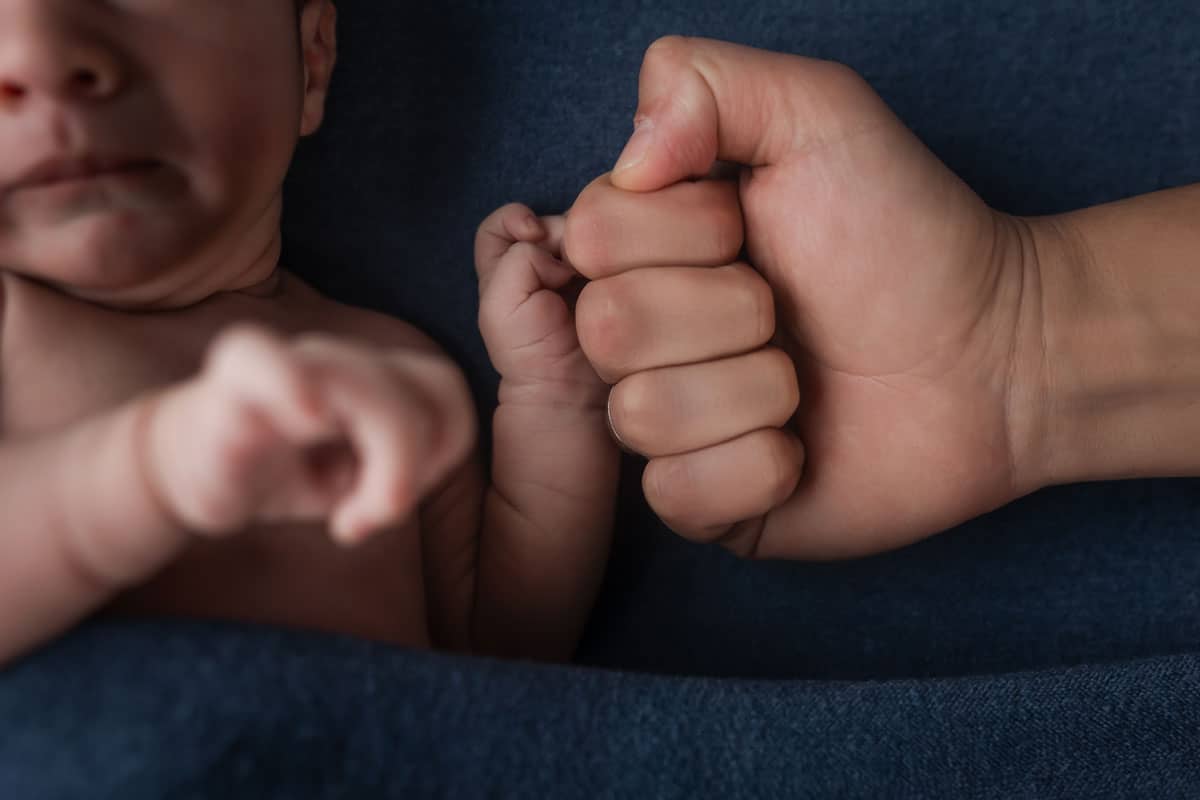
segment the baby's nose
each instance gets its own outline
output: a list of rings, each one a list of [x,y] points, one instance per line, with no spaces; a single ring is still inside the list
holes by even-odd
[[[42,0],[11,0],[0,13],[0,109],[19,105],[40,95],[62,102],[103,101],[118,93],[125,81],[125,71],[120,54],[81,18],[79,3],[53,3]]]

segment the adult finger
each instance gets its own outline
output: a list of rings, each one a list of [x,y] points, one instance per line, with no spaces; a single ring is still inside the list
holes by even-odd
[[[643,473],[643,490],[650,506],[671,529],[688,539],[704,542],[721,542],[737,530],[744,521],[758,519],[783,503],[793,494],[802,474],[804,450],[798,438],[785,429],[773,428],[759,430],[710,448],[651,460]]]
[[[709,362],[639,372],[626,378],[614,387],[609,397],[609,416],[613,432],[626,447],[651,458],[684,453],[719,444],[756,430],[783,426],[796,411],[800,399],[794,363],[784,352],[776,348],[764,348],[748,354]]]
[[[659,267],[632,271],[586,285],[576,304],[576,324],[582,349],[600,376],[611,384],[642,370],[693,363],[750,352],[769,342],[775,330],[774,298],[765,280],[746,265],[736,264],[718,268],[688,267]]]
[[[652,193],[634,193],[615,188],[607,174],[595,180],[580,194],[566,218],[563,244],[566,260],[587,278],[598,279],[641,267],[686,264],[696,266],[718,266],[736,261],[743,243],[743,223],[736,182],[721,180],[684,181]]]

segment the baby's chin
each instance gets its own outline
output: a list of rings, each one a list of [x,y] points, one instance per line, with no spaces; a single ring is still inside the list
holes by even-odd
[[[23,239],[17,253],[5,259],[4,248],[0,248],[0,265],[32,278],[49,283],[72,295],[94,299],[112,298],[115,302],[127,297],[131,304],[139,304],[146,291],[155,288],[166,289],[173,275],[194,258],[205,238],[202,230],[160,217],[146,216],[131,210],[99,212],[78,216]]]

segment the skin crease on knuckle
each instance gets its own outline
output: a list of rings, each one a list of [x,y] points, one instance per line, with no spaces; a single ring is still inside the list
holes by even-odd
[[[755,346],[765,345],[775,335],[776,325],[774,295],[769,285],[757,272],[744,264],[736,264],[727,269],[731,286],[741,300],[740,305],[744,307],[743,318],[753,319],[757,323],[756,328]]]
[[[644,476],[644,492],[647,500],[652,508],[672,529],[677,530],[686,527],[687,512],[695,508],[694,486],[695,478],[690,461],[687,457],[672,456],[653,460],[647,466]]]

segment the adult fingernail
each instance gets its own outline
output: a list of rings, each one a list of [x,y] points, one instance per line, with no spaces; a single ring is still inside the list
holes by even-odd
[[[621,172],[637,166],[645,159],[653,143],[654,135],[654,127],[653,120],[646,118],[641,118],[635,122],[635,130],[621,154],[614,168],[614,173]]]
[[[636,451],[629,447],[619,434],[615,425],[612,412],[612,397],[613,391],[610,389],[606,406],[606,413],[607,425],[610,436],[622,452],[633,455],[637,455]]]

